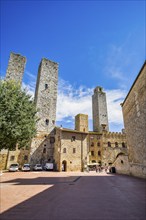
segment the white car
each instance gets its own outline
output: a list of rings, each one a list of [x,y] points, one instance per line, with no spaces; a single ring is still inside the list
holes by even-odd
[[[42,165],[40,164],[36,164],[33,168],[34,171],[42,171],[43,169]]]
[[[49,171],[53,171],[53,163],[46,163],[44,167],[44,170]]]
[[[30,164],[24,164],[22,168],[22,171],[30,171]]]
[[[19,170],[19,164],[15,163],[17,164],[11,164],[9,168],[10,173],[11,172],[14,172]]]

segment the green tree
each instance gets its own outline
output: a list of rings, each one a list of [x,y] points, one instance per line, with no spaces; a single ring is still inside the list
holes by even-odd
[[[26,146],[36,134],[36,123],[37,119],[36,114],[36,110],[34,102],[31,100],[31,96],[26,93],[26,91],[22,91],[20,85],[13,81],[6,81],[0,80],[0,150],[3,149],[7,149],[11,150],[16,148],[16,143],[20,148]]]

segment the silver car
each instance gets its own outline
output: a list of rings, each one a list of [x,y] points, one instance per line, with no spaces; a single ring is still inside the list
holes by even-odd
[[[22,171],[30,171],[30,164],[24,164],[22,168]]]
[[[43,169],[42,165],[40,164],[36,164],[33,168],[34,171],[42,171]]]
[[[11,164],[9,168],[10,173],[11,172],[14,172],[19,170],[19,164],[15,163],[17,164]]]

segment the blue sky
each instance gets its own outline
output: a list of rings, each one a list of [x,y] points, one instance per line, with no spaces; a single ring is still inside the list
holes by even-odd
[[[27,62],[23,80],[23,85],[28,87],[29,92],[33,94],[34,92],[38,68],[40,61],[44,57],[59,63],[59,78],[57,112],[57,125],[62,125],[66,127],[74,128],[74,116],[79,113],[84,113],[89,115],[90,130],[92,130],[92,103],[91,98],[94,88],[99,85],[103,87],[107,94],[108,114],[111,131],[120,131],[123,126],[123,119],[120,104],[124,99],[146,58],[145,32],[146,21],[145,2],[141,0],[135,1],[81,1],[15,1],[1,0],[1,36],[0,73],[3,78],[5,75],[8,63],[10,52],[19,53],[27,57]]]

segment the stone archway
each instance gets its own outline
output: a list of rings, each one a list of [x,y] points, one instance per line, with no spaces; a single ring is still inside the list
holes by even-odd
[[[63,161],[62,162],[62,171],[65,172],[67,171],[67,161],[65,160]]]

